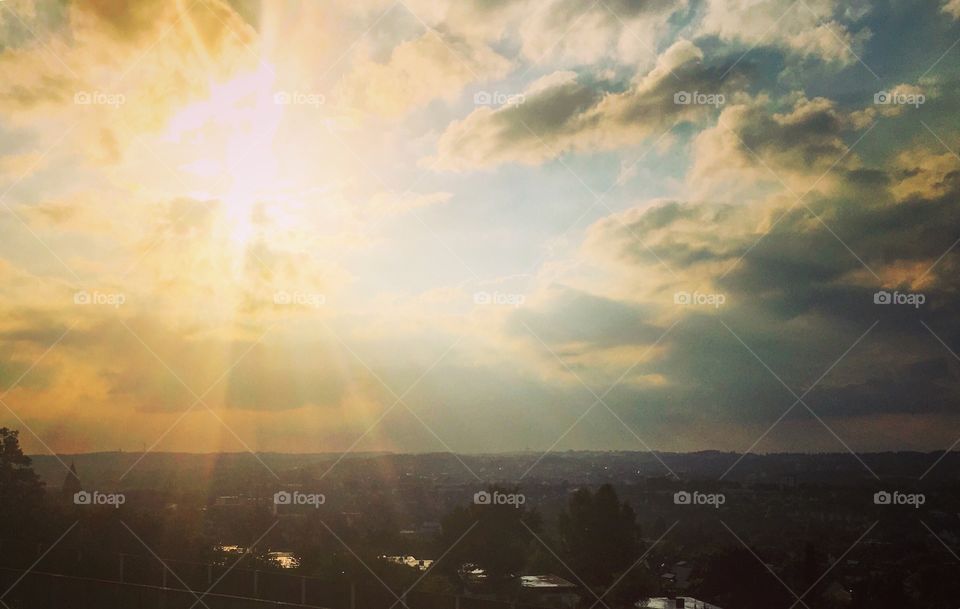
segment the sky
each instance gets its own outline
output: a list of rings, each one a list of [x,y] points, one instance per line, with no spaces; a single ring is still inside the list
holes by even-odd
[[[0,425],[19,429],[26,452],[144,451],[457,452],[599,450],[863,451],[948,449],[958,441],[960,261],[959,2],[793,0],[359,0],[322,2],[311,0],[0,0]]]

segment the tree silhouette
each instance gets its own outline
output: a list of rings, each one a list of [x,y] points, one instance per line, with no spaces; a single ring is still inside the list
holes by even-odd
[[[639,540],[640,532],[634,512],[627,503],[621,503],[612,485],[606,484],[599,488],[595,494],[588,489],[580,489],[571,496],[566,510],[560,515],[559,528],[564,559],[576,576],[591,585],[604,586],[610,584],[617,575],[632,566],[639,556],[640,547]]]
[[[448,573],[466,563],[473,563],[484,570],[490,580],[505,579],[519,574],[526,563],[529,547],[534,538],[531,531],[539,535],[541,520],[537,512],[528,510],[522,505],[474,503],[466,507],[458,507],[444,517],[441,523],[442,527],[441,544],[444,548],[451,548],[444,567]],[[498,493],[502,495],[516,495],[520,492],[515,488],[490,487],[486,492],[491,496]]]
[[[712,555],[706,560],[702,570],[703,581],[697,593],[706,598],[714,599],[717,604],[723,607],[736,607],[746,609],[769,609],[779,607],[789,607],[794,598],[786,589],[749,550],[742,548],[729,548]]]
[[[7,552],[18,546],[27,547],[37,534],[38,524],[42,522],[42,513],[45,493],[43,484],[31,467],[31,459],[23,453],[19,444],[18,431],[2,427],[0,431],[0,522],[2,522]]]

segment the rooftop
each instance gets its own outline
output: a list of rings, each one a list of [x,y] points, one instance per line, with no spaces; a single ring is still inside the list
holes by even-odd
[[[553,589],[562,588],[576,588],[574,584],[556,575],[549,574],[545,575],[525,575],[521,576],[521,583],[523,588]]]
[[[655,597],[642,600],[637,602],[634,606],[638,609],[720,609],[720,607],[696,599],[691,597],[678,597],[674,598],[660,597]]]

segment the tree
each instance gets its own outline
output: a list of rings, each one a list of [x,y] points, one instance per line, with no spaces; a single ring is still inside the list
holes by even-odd
[[[530,544],[535,539],[531,531],[538,536],[541,523],[539,514],[515,503],[498,503],[492,501],[488,503],[474,503],[466,507],[457,507],[440,521],[442,526],[441,545],[450,549],[444,567],[448,573],[466,563],[472,563],[483,569],[491,580],[501,580],[520,574],[527,560]],[[499,487],[492,487],[485,491],[487,497],[504,496],[520,496],[518,489],[507,489]]]
[[[702,578],[702,582],[694,592],[702,598],[708,599],[723,607],[735,607],[745,609],[769,609],[773,607],[789,607],[794,599],[790,593],[764,565],[749,550],[742,548],[728,548],[708,557],[698,575]]]
[[[616,492],[611,485],[605,484],[599,488],[595,494],[588,489],[579,489],[571,496],[566,510],[560,514],[559,527],[561,539],[561,549],[565,562],[578,578],[591,585],[605,586],[610,584],[616,576],[632,566],[639,556],[640,548],[640,532],[633,509],[625,502],[621,504]]]
[[[42,502],[44,494],[44,485],[31,467],[31,459],[23,453],[19,443],[19,432],[5,428],[0,428],[0,499],[3,503],[3,508],[20,508],[37,506]]]
[[[0,522],[4,523],[4,536],[16,536],[16,540],[6,540],[10,542],[28,542],[36,532],[38,523],[42,520],[41,515],[45,493],[43,484],[31,467],[31,459],[23,453],[19,444],[18,431],[2,427],[0,431]]]
[[[800,585],[799,590],[809,590],[805,598],[809,601],[821,599],[830,582],[825,576],[828,572],[829,566],[827,560],[812,541],[808,541],[804,547],[799,576]]]

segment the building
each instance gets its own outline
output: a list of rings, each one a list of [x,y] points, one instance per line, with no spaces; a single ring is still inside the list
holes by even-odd
[[[301,563],[300,558],[295,555],[295,553],[287,551],[272,551],[267,553],[267,558],[281,568],[286,569],[293,569],[299,567]]]
[[[81,482],[74,462],[72,460],[69,471],[66,475],[61,488],[61,496],[63,500],[70,503],[74,503],[74,495],[82,490]]]
[[[426,571],[433,565],[434,561],[430,559],[418,559],[411,555],[384,555],[379,557],[381,559],[394,564],[415,568],[421,571]]]
[[[580,597],[576,585],[556,575],[549,574],[545,575],[521,575],[521,589],[520,596],[522,601],[529,604],[560,609],[572,609],[580,603]]]
[[[227,507],[240,506],[244,504],[240,496],[218,496],[214,501],[214,506],[219,507]]]
[[[469,596],[499,600],[509,599],[512,603],[518,600],[521,604],[558,609],[573,609],[580,604],[581,598],[576,585],[556,575],[551,574],[514,576],[493,582],[484,569],[472,563],[466,563],[459,568],[458,574],[466,589]]]
[[[693,571],[693,567],[685,561],[681,560],[674,563],[668,567],[666,572],[662,573],[661,577],[667,585],[671,586],[670,591],[682,591],[686,589]],[[666,568],[666,565],[661,566]]]
[[[644,599],[635,603],[634,607],[638,609],[721,609],[720,607],[691,597],[677,597],[673,598],[663,597],[657,597]]]

